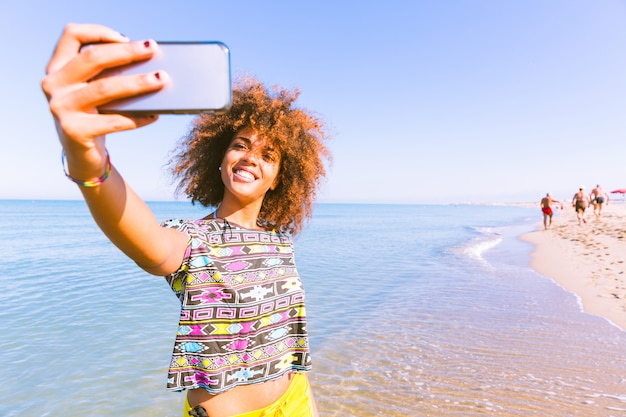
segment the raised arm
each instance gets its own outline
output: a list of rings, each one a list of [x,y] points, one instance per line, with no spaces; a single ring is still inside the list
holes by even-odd
[[[183,233],[170,229],[162,228],[147,206],[133,191],[110,162],[105,145],[105,134],[137,128],[158,120],[156,116],[131,117],[117,114],[98,114],[97,106],[115,99],[158,90],[167,82],[167,74],[161,72],[123,77],[110,77],[94,81],[88,81],[104,69],[150,58],[158,47],[154,41],[129,42],[124,36],[104,26],[68,24],[65,29],[48,64],[42,86],[54,118],[59,138],[65,153],[67,164],[67,174],[77,183],[96,223],[113,243],[147,272],[157,275],[165,275],[175,271],[181,263],[187,240]],[[101,43],[80,53],[81,46],[89,43]]]

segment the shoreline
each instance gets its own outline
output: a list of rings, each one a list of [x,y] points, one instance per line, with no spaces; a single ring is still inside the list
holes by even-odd
[[[620,199],[604,206],[602,217],[596,220],[591,206],[585,212],[586,224],[578,225],[574,210],[568,202],[564,202],[564,210],[555,209],[551,228],[544,231],[539,204],[537,204],[537,216],[539,220],[537,230],[524,234],[519,238],[535,245],[531,257],[531,267],[538,273],[551,279],[568,291],[577,295],[584,311],[604,318],[626,332],[626,203]]]

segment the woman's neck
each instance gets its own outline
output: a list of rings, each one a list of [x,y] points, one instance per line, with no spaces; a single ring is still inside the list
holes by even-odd
[[[225,219],[230,222],[234,223],[247,229],[259,229],[257,222],[259,210],[251,207],[242,207],[237,209],[229,208],[227,205],[221,204],[212,215],[212,217]]]

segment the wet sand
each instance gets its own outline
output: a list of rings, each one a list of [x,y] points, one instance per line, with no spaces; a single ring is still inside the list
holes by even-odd
[[[587,209],[585,215],[586,223],[579,225],[573,208],[565,202],[563,211],[556,208],[551,229],[544,230],[543,223],[538,224],[538,230],[525,235],[521,238],[535,245],[531,263],[532,267],[541,274],[552,279],[567,290],[578,296],[585,311],[605,318],[622,329],[626,331],[626,203],[619,200],[604,206],[602,216],[597,219],[591,206]],[[541,213],[538,206],[537,211],[538,218],[542,220]]]

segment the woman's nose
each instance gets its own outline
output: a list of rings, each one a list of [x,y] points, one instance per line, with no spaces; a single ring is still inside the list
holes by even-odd
[[[243,159],[248,162],[250,163],[257,164],[259,161],[260,155],[258,150],[248,150],[244,155]]]

